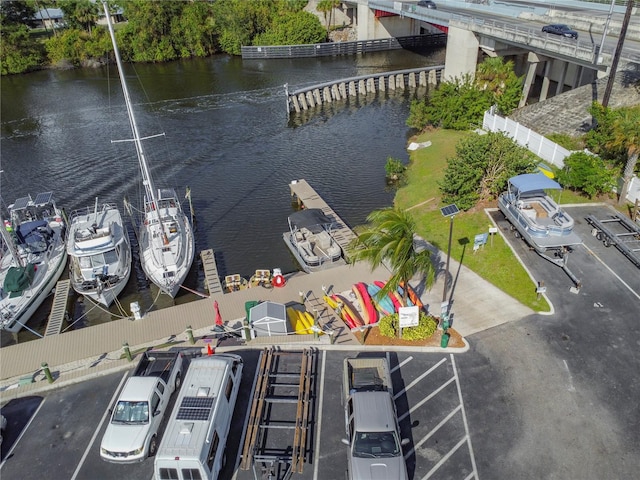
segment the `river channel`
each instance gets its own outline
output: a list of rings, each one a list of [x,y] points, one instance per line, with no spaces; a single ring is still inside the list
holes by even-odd
[[[392,51],[353,56],[287,60],[252,60],[223,56],[160,64],[126,65],[127,79],[142,136],[165,132],[165,136],[144,142],[156,185],[173,185],[180,193],[190,187],[196,216],[196,261],[186,284],[192,290],[204,292],[198,253],[207,247],[215,250],[220,275],[238,273],[247,278],[257,269],[281,268],[285,273],[299,269],[281,236],[288,229],[287,216],[293,211],[288,185],[291,180],[305,178],[351,227],[362,224],[370,211],[391,205],[394,193],[386,186],[384,166],[388,157],[408,161],[407,140],[414,133],[405,125],[411,100],[426,92],[386,92],[329,104],[288,118],[284,85],[291,89],[354,76],[444,63],[444,49],[422,52]],[[115,66],[95,69],[51,70],[1,78],[1,195],[5,206],[20,197],[53,190],[57,203],[68,212],[99,202],[115,202],[122,207],[125,195],[136,204],[139,193],[137,161],[133,144],[110,142],[132,137]],[[138,301],[144,310],[172,304],[168,296],[157,301],[138,265],[120,301],[127,311],[131,301]],[[106,313],[75,299],[71,328],[79,328],[119,318],[116,306]],[[27,325],[35,331],[43,332],[50,306],[49,298]],[[174,303],[190,302],[200,297],[184,289]],[[37,337],[23,328],[18,337],[20,343]]]

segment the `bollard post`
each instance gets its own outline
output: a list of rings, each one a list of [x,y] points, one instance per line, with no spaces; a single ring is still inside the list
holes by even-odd
[[[447,331],[444,331],[441,338],[441,346],[442,348],[446,348],[448,346],[450,335]]]
[[[43,362],[41,365],[44,374],[48,382],[49,383],[53,383],[54,381],[47,362]]]
[[[132,357],[131,352],[129,346],[127,342],[124,342],[123,344],[124,354],[128,361],[132,361]]]
[[[192,327],[189,325],[186,330],[187,335],[189,343],[192,345],[195,344],[195,340],[193,334]]]
[[[332,330],[328,332],[328,333],[330,340],[330,344],[333,345],[335,344],[336,337],[335,332],[336,334],[335,330]]]
[[[313,308],[314,315],[313,332],[314,336],[314,340],[317,341],[319,340],[319,329],[320,331],[318,324],[318,314],[317,309]]]

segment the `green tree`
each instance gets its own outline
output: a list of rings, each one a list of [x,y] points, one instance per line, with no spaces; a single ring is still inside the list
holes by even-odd
[[[595,155],[584,152],[575,152],[564,159],[564,168],[558,172],[557,178],[563,187],[579,190],[586,194],[591,198],[602,193],[610,192],[614,186],[617,172],[609,168],[601,158]]]
[[[58,4],[64,14],[66,23],[73,28],[78,28],[86,31],[91,35],[93,27],[97,22],[102,6],[88,0],[58,0]]]
[[[216,53],[217,50],[210,7],[207,3],[198,1],[189,3],[185,6],[181,16],[172,24],[172,36],[181,40],[175,43],[180,57],[184,58],[191,57],[203,57]]]
[[[256,36],[253,41],[253,45],[290,45],[320,43],[325,40],[325,33],[317,17],[311,13],[304,11],[285,13],[264,33]]]
[[[454,203],[463,210],[467,210],[473,207],[478,201],[485,201],[496,198],[506,187],[508,179],[515,175],[534,171],[538,158],[527,149],[518,145],[510,138],[499,132],[492,132],[482,135],[472,135],[460,141],[456,147],[456,156],[448,160],[440,187],[444,203]]]
[[[475,81],[479,88],[483,90],[488,90],[493,95],[493,101],[503,115],[509,115],[518,105],[522,92],[522,78],[515,75],[514,68],[514,62],[509,60],[506,63],[502,57],[489,57],[479,64],[476,71]]]
[[[480,89],[469,74],[461,78],[457,78],[452,81],[442,82],[436,90],[422,101],[413,101],[411,105],[407,125],[421,130],[429,126],[460,130],[466,130],[481,124],[484,112],[488,110],[494,101],[491,91]]]
[[[627,158],[623,173],[623,185],[619,197],[619,204],[625,203],[631,180],[634,174],[637,163],[640,150],[640,106],[635,106],[618,109],[615,113],[615,117],[611,126],[612,130],[612,135],[607,147],[626,149]]]
[[[406,285],[415,275],[420,274],[424,275],[427,289],[433,284],[435,276],[435,269],[431,259],[431,253],[428,249],[417,252],[414,248],[414,235],[416,231],[416,225],[409,213],[392,208],[386,208],[371,213],[367,218],[368,223],[350,245],[349,250],[349,256],[355,261],[369,261],[373,270],[384,263],[391,269],[392,275],[381,292],[381,296],[395,290],[402,284]],[[405,305],[407,304],[408,292],[405,287],[403,294]]]

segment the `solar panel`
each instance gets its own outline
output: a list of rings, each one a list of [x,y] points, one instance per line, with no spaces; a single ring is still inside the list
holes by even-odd
[[[18,210],[26,208],[31,200],[31,198],[29,197],[24,197],[16,200],[13,205],[12,209],[14,210]]]
[[[214,397],[185,397],[180,406],[176,418],[178,420],[207,420],[208,418],[215,399]]]
[[[454,204],[451,204],[440,209],[443,216],[452,216],[458,213],[459,211],[458,207]]]
[[[35,206],[36,205],[43,205],[48,204],[51,200],[53,195],[52,192],[45,192],[43,193],[39,193],[34,201]]]

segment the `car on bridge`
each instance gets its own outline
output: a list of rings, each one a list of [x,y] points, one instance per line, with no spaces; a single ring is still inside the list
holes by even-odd
[[[434,1],[430,0],[420,0],[417,2],[417,6],[424,7],[425,7],[429,9],[437,9],[437,7]]]
[[[578,39],[578,32],[572,29],[566,24],[553,24],[542,27],[542,33],[548,33],[563,36],[569,38]]]

